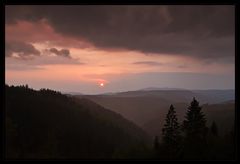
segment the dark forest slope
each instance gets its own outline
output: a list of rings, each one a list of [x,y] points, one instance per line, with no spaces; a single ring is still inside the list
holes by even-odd
[[[85,159],[104,158],[118,158],[141,156],[141,152],[134,151],[135,155],[130,153],[132,149],[136,149],[140,151],[145,149],[146,135],[142,130],[129,121],[125,119],[120,115],[106,109],[86,99],[75,100],[74,98],[63,95],[61,93],[44,89],[36,91],[23,86],[20,87],[6,86],[6,105],[6,158],[20,158],[25,159],[34,158],[40,159],[44,158],[51,159],[59,158],[74,159],[87,158]]]

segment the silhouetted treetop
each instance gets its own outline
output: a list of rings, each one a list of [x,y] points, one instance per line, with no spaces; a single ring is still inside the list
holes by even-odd
[[[206,136],[206,131],[207,129],[206,124],[206,120],[205,116],[201,110],[201,106],[200,108],[199,103],[194,97],[193,99],[190,106],[189,105],[188,110],[186,114],[185,119],[183,123],[183,130],[184,130],[187,137],[194,137],[192,136],[199,137],[204,137],[205,134]]]

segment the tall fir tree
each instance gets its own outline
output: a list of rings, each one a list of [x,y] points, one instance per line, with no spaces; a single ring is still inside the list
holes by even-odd
[[[206,120],[205,116],[201,110],[202,109],[199,105],[199,103],[194,97],[190,105],[186,114],[185,119],[183,123],[184,141],[185,139],[184,145],[186,152],[185,150],[185,155],[188,154],[187,156],[189,156],[192,158],[201,158],[203,157],[206,146],[206,137],[208,129],[207,128],[206,124]]]
[[[167,152],[169,157],[172,158],[176,158],[179,156],[180,144],[181,139],[180,132],[180,125],[179,125],[175,109],[173,106],[174,105],[171,105],[169,110],[166,116],[164,127],[162,130],[163,138],[163,144],[166,149],[166,153]]]
[[[163,139],[164,143],[168,144],[169,145],[173,144],[174,145],[176,144],[178,137],[179,139],[180,133],[180,126],[177,119],[176,112],[174,109],[173,105],[171,105],[169,110],[166,116],[164,127],[162,130],[163,135]]]
[[[183,129],[185,133],[185,137],[188,138],[194,138],[203,139],[205,136],[207,131],[206,120],[205,116],[201,110],[202,109],[199,105],[199,103],[194,97],[193,100],[188,108],[188,110],[185,118],[186,118],[183,123]]]

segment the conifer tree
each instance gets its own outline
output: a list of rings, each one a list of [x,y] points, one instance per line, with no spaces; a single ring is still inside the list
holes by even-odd
[[[184,141],[184,153],[186,158],[197,159],[203,159],[206,152],[206,142],[207,133],[206,120],[205,116],[202,112],[201,109],[202,109],[199,105],[199,103],[194,97],[189,107],[183,123]]]
[[[186,118],[183,123],[183,129],[185,133],[185,137],[189,139],[191,138],[202,139],[206,136],[207,129],[206,124],[206,119],[204,114],[202,113],[201,108],[199,105],[199,103],[194,97],[193,100],[188,108],[188,110],[185,118]]]
[[[171,105],[169,110],[166,116],[164,127],[162,130],[163,138],[163,145],[165,149],[164,151],[166,155],[167,158],[174,159],[178,158],[180,153],[181,140],[180,131],[180,126],[178,122],[176,112],[174,109],[173,105]]]
[[[164,124],[164,128],[162,130],[163,136],[163,140],[165,144],[170,145],[174,145],[178,142],[177,140],[179,139],[180,133],[180,127],[177,119],[176,112],[174,109],[173,105],[171,105],[169,110],[166,116],[166,120],[165,118],[166,123]]]

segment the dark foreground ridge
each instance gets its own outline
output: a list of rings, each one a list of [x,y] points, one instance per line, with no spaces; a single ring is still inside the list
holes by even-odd
[[[77,159],[134,158],[138,158],[143,157],[140,151],[144,151],[146,146],[145,142],[147,137],[143,131],[131,122],[125,119],[120,115],[106,109],[86,99],[76,100],[74,98],[63,95],[59,92],[54,91],[47,89],[41,89],[40,91],[36,91],[25,86],[16,87],[12,86],[6,86],[6,155],[7,159]]]

